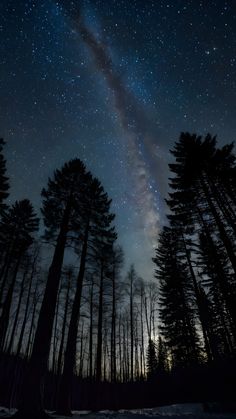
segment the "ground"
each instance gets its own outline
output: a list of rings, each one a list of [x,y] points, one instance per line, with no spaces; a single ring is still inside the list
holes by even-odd
[[[97,413],[93,413],[84,411],[80,411],[74,412],[73,419],[81,419],[82,416],[87,419],[148,419],[149,416],[152,419],[158,418],[161,419],[180,419],[181,417],[187,419],[236,419],[236,413],[205,413],[202,404],[198,403],[199,404],[181,404],[148,409],[124,410],[120,410],[115,412],[111,411],[101,411]],[[0,418],[10,418],[13,413],[15,413],[14,409],[10,410],[0,406]],[[52,414],[52,418],[59,419],[69,419],[62,416],[57,416]]]

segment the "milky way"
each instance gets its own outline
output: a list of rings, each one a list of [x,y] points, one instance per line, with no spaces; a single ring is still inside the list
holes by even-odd
[[[11,185],[9,204],[16,199],[30,198],[39,213],[41,203],[40,192],[55,169],[76,156],[82,159],[88,168],[99,178],[112,201],[112,209],[116,214],[116,222],[119,243],[124,247],[127,265],[133,262],[142,277],[152,278],[153,238],[165,221],[163,203],[168,191],[168,163],[170,159],[169,151],[177,140],[181,131],[217,134],[220,146],[235,140],[236,124],[235,106],[236,98],[236,0],[211,0],[207,1],[185,0],[60,0],[25,1],[13,0],[3,0],[0,4],[1,20],[0,31],[2,38],[0,45],[1,76],[0,83],[1,104],[0,121],[0,134],[7,141],[6,152],[7,164]],[[78,7],[82,12],[79,25]]]
[[[74,18],[78,31],[85,43],[92,52],[98,69],[104,76],[108,86],[114,94],[114,103],[117,112],[127,140],[127,155],[131,173],[134,181],[136,201],[143,224],[144,229],[154,245],[158,232],[159,220],[159,216],[154,196],[150,188],[149,180],[151,176],[148,165],[145,161],[141,149],[143,141],[144,146],[147,136],[148,122],[143,111],[139,108],[134,96],[130,93],[117,73],[113,62],[106,45],[100,42],[84,23],[81,14],[77,13]],[[149,159],[153,159],[153,150],[147,149]]]

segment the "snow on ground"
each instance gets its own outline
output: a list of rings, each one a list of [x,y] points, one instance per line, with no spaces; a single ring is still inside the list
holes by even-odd
[[[73,419],[135,419],[148,419],[151,415],[151,419],[178,419],[182,418],[187,419],[236,419],[236,413],[205,413],[202,404],[198,403],[194,404],[179,404],[154,408],[139,409],[127,410],[111,411],[107,410],[100,411],[96,413],[87,411],[77,411],[73,412]],[[3,407],[0,407],[0,418],[9,418],[15,413],[15,409],[7,409]],[[58,416],[52,414],[52,418],[59,419],[68,419],[68,417]]]

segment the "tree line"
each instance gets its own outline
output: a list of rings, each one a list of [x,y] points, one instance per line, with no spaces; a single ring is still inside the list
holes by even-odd
[[[163,228],[159,238],[159,243],[154,260],[156,271],[155,275],[159,282],[160,332],[167,345],[172,367],[184,366],[199,363],[216,361],[235,356],[236,344],[236,201],[236,173],[235,156],[233,152],[233,144],[227,144],[221,148],[217,147],[216,137],[208,135],[204,138],[187,133],[183,133],[171,152],[176,162],[169,165],[171,174],[170,183],[170,192],[167,201],[169,208],[168,218],[169,224]]]
[[[45,380],[45,374],[49,370],[55,378],[51,404],[62,414],[71,414],[71,390],[73,374],[88,379],[92,382],[108,381],[113,382],[126,382],[145,378],[147,371],[146,354],[147,332],[149,338],[157,336],[156,319],[157,287],[152,283],[144,283],[132,266],[124,279],[121,274],[124,258],[122,248],[118,245],[114,222],[115,215],[111,211],[111,201],[100,182],[86,168],[82,161],[75,159],[65,163],[61,169],[57,169],[42,192],[42,223],[29,199],[23,199],[8,206],[9,184],[3,152],[4,141],[1,140],[0,180],[1,230],[0,238],[1,262],[0,299],[1,303],[0,320],[0,343],[2,376],[9,381],[9,403],[19,407],[18,417],[43,416],[43,384]],[[12,369],[7,367],[8,358],[14,358],[14,380],[8,380]],[[22,373],[22,360],[25,361]],[[18,377],[22,383],[20,387]]]
[[[139,383],[140,399],[145,385],[162,389],[173,386],[173,377],[179,371],[219,364],[235,358],[236,338],[236,262],[235,245],[236,169],[232,143],[218,149],[216,138],[208,135],[204,138],[183,132],[172,151],[174,162],[169,165],[172,175],[167,203],[169,208],[167,216],[168,222],[157,239],[157,247],[151,270],[155,267],[155,281],[148,282],[139,277],[134,266],[124,276],[124,254],[117,242],[115,216],[111,210],[111,202],[100,181],[89,172],[81,160],[76,158],[67,162],[59,169],[55,170],[42,192],[41,218],[28,198],[9,204],[10,187],[3,150],[5,143],[0,141],[0,361],[2,403],[18,407],[17,418],[45,417],[44,404],[64,415],[70,415],[75,396],[82,383],[91,395],[89,406],[100,406],[102,382],[116,390],[127,384],[130,392]]]

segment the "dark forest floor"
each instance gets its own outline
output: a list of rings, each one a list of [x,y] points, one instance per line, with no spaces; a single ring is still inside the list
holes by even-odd
[[[178,419],[182,418],[189,419],[236,419],[236,413],[228,413],[209,411],[211,412],[205,412],[202,404],[197,403],[195,404],[182,404],[146,409],[136,409],[128,410],[110,411],[106,410],[97,412],[98,413],[83,411],[75,411],[73,415],[73,419],[82,419],[80,418],[89,419],[147,419],[148,417],[151,419],[159,418],[160,419]],[[4,408],[0,408],[0,417],[5,418],[9,418],[16,412],[13,410],[6,409]],[[63,416],[57,416],[51,413],[51,417],[57,419],[68,419]],[[215,406],[217,411],[217,406],[209,405],[210,410],[214,410]]]

